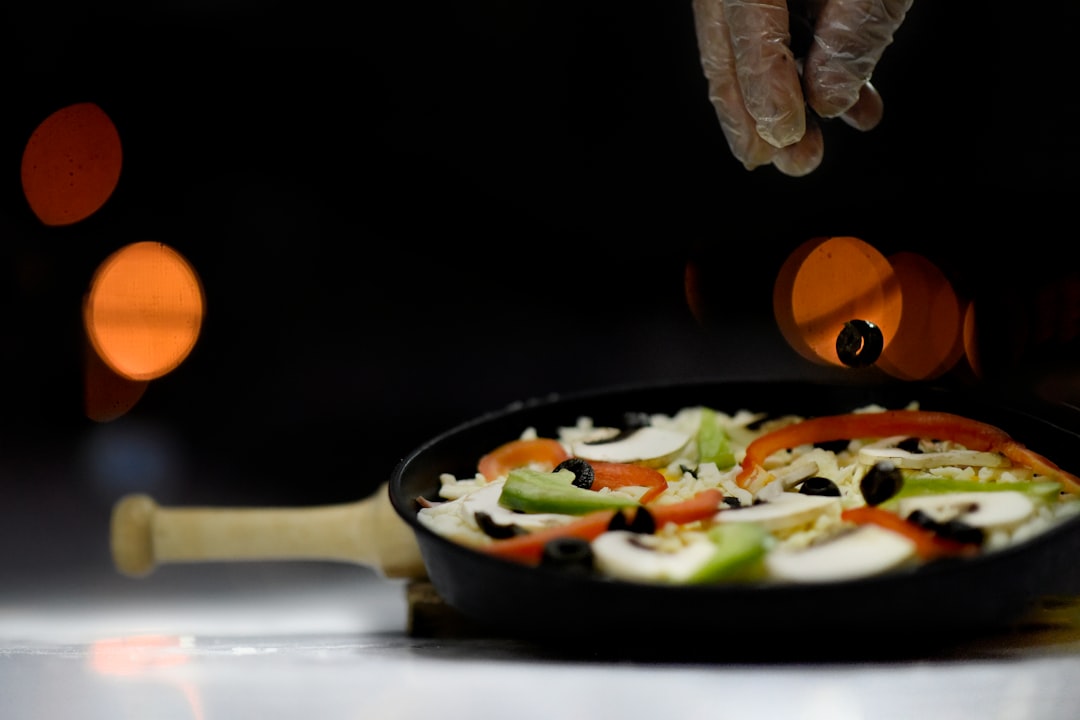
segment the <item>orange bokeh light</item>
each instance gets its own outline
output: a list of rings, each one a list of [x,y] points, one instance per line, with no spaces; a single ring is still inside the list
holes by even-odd
[[[84,412],[86,417],[97,422],[109,422],[123,416],[141,399],[148,385],[148,380],[135,380],[120,376],[109,367],[91,347],[86,349],[84,367]]]
[[[117,374],[130,380],[151,380],[170,372],[188,356],[198,338],[204,313],[204,299],[200,281],[193,268],[178,252],[161,243],[146,241],[129,245],[114,253],[101,264],[95,273],[84,306],[84,322],[87,335],[98,356]]]
[[[87,102],[70,105],[51,114],[33,131],[24,149],[21,167],[21,180],[24,194],[33,212],[46,226],[70,225],[85,219],[100,209],[113,193],[119,181],[122,162],[122,149],[118,131],[109,116],[96,104]]]
[[[937,378],[954,367],[963,355],[963,310],[951,285],[940,269],[926,258],[915,253],[903,252],[888,257],[899,281],[903,300],[903,310],[900,324],[889,347],[884,351],[877,365],[889,374],[902,380],[928,380]]]
[[[773,302],[776,320],[787,342],[804,357],[816,363],[843,366],[836,349],[836,339],[846,323],[856,319],[872,323],[880,329],[887,350],[899,327],[902,309],[901,286],[888,260],[866,242],[853,237],[810,238],[792,253],[781,268],[774,285]]]

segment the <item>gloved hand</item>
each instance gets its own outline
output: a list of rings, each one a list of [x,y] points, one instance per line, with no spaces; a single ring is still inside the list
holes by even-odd
[[[816,117],[839,117],[857,130],[870,130],[880,122],[884,104],[869,80],[879,60],[914,0],[785,0],[692,0],[699,49],[712,103],[732,153],[749,170],[769,163],[788,176],[803,176],[820,166],[824,150],[822,135]],[[791,28],[805,27],[812,36],[804,58],[798,58],[792,48]]]

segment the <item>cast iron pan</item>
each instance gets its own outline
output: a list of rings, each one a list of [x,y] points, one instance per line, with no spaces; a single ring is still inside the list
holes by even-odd
[[[976,558],[943,562],[885,576],[829,584],[677,586],[637,584],[520,565],[478,553],[434,534],[417,521],[417,497],[437,498],[440,472],[471,476],[481,455],[532,427],[545,436],[587,414],[599,424],[619,424],[626,412],[673,413],[684,406],[705,405],[730,413],[743,409],[777,415],[796,413],[807,417],[846,412],[872,402],[894,409],[916,400],[922,409],[952,412],[993,424],[1069,471],[1076,472],[1080,435],[1029,411],[1009,407],[977,394],[915,384],[879,386],[843,386],[791,381],[697,381],[612,389],[526,402],[476,419],[436,437],[402,459],[388,483],[391,503],[415,534],[430,579],[444,601],[493,632],[550,644],[618,648],[636,645],[644,647],[751,648],[758,654],[786,653],[795,647],[857,645],[880,647],[933,643],[1003,630],[1043,596],[1080,593],[1080,519],[1074,519],[1026,543]]]

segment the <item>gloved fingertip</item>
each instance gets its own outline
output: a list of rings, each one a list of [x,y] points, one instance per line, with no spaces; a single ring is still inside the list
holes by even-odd
[[[854,128],[861,131],[869,131],[876,127],[883,118],[884,110],[883,100],[874,87],[868,82],[861,89],[857,101],[845,112],[840,117],[845,123]]]
[[[744,169],[748,171],[752,171],[765,166],[772,164],[772,159],[766,160],[759,158],[754,158],[750,159],[739,159]]]
[[[848,77],[840,81],[836,76],[821,75],[808,77],[805,90],[807,104],[822,118],[834,118],[842,115],[858,102],[859,97],[863,84],[853,84]]]
[[[741,163],[744,168],[749,171],[772,163],[778,150],[756,136],[738,136],[733,134],[728,136],[730,150],[735,159]]]
[[[823,160],[824,150],[823,137],[819,126],[815,123],[807,125],[803,139],[778,151],[773,159],[774,166],[785,175],[793,177],[802,177],[812,172],[818,168]]]
[[[805,101],[800,93],[786,98],[785,102],[768,105],[760,102],[755,118],[756,131],[758,136],[774,148],[783,148],[798,142],[802,139],[806,131]]]
[[[808,175],[819,167],[823,156],[800,158],[797,159],[786,155],[778,155],[773,164],[783,174],[790,177],[802,177]]]
[[[758,125],[757,131],[761,138],[776,148],[783,148],[791,145],[802,139],[805,129],[803,123],[781,122],[766,126]]]
[[[851,95],[831,94],[827,95],[819,93],[814,93],[808,102],[810,106],[821,118],[830,118],[841,117],[854,105],[855,97]]]

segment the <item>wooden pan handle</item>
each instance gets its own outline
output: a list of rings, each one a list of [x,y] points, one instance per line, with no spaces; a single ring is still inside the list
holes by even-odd
[[[395,512],[385,484],[374,495],[359,501],[341,504],[294,508],[223,508],[201,507],[169,508],[160,506],[148,495],[136,494],[123,497],[114,507],[111,520],[111,548],[114,564],[121,573],[131,576],[147,576],[158,564],[215,561],[315,560],[339,561],[369,566],[386,577],[424,578],[426,573],[413,531]]]

